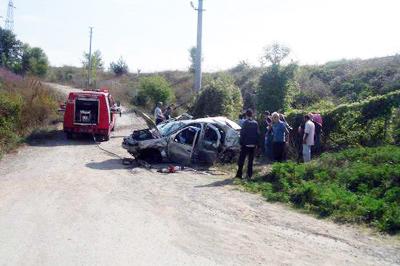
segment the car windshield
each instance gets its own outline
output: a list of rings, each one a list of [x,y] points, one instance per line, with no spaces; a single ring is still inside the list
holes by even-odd
[[[176,122],[172,122],[164,124],[158,125],[157,127],[163,137],[166,136],[168,136],[183,126],[184,126],[184,123],[180,121],[174,121]]]

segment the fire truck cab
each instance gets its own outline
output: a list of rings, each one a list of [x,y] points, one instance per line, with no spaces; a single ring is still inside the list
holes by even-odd
[[[116,125],[116,118],[118,113],[121,114],[121,110],[119,104],[116,103],[110,93],[105,89],[95,91],[88,91],[70,92],[65,107],[63,127],[64,132],[67,134],[67,138],[71,138],[76,134],[94,134],[96,137],[106,141],[109,140],[110,134]]]

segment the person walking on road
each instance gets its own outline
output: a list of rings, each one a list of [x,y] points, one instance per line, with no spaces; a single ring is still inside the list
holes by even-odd
[[[303,145],[302,144],[303,152],[303,159],[305,163],[310,161],[311,159],[311,148],[314,144],[315,128],[315,126],[311,119],[312,119],[312,115],[308,114],[304,116],[305,128],[304,126]]]
[[[248,157],[247,176],[249,178],[251,178],[253,173],[253,163],[255,151],[259,140],[259,131],[258,124],[253,118],[253,113],[251,109],[248,109],[245,114],[247,119],[243,123],[242,128],[240,132],[240,142],[241,148],[238,163],[238,168],[236,176],[238,178],[242,178],[244,164],[246,157]]]
[[[272,129],[273,137],[272,148],[274,160],[278,162],[282,162],[284,160],[285,144],[286,137],[289,133],[285,122],[281,121],[279,113],[275,112],[272,115]]]
[[[165,120],[163,119],[165,119],[161,108],[162,106],[162,102],[158,102],[154,111],[154,118],[155,116],[156,125],[157,125],[163,121]]]

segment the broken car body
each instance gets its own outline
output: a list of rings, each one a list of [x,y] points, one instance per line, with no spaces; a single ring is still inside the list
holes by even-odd
[[[178,120],[174,119],[160,124],[157,127],[152,120],[145,114],[139,111],[134,111],[146,121],[149,128],[140,130],[136,130],[129,136],[124,138],[122,145],[127,151],[137,159],[153,162],[160,162],[164,159],[184,165],[189,165],[195,163],[211,164],[218,160],[224,162],[232,160],[240,150],[239,141],[240,126],[234,122],[224,117],[215,117],[195,119]]]

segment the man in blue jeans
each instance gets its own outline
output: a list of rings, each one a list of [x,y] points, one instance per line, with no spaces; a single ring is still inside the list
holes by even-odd
[[[259,131],[258,124],[253,118],[253,113],[251,109],[248,109],[245,114],[247,119],[243,123],[242,128],[240,132],[240,142],[241,148],[238,163],[238,168],[236,176],[238,178],[242,178],[242,174],[244,163],[247,156],[248,158],[247,177],[251,179],[253,172],[253,163],[255,150],[257,146],[259,139]]]

